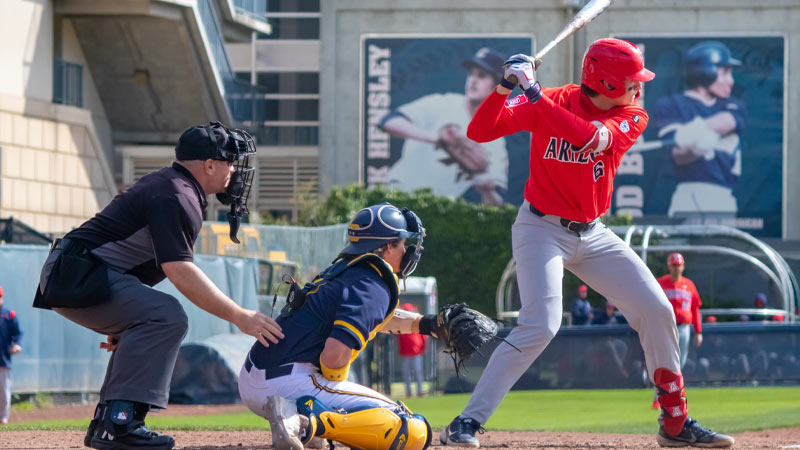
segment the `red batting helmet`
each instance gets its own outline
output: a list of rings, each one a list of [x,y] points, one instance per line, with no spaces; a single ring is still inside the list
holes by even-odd
[[[624,84],[626,80],[649,81],[655,77],[654,73],[644,67],[644,58],[640,50],[632,43],[618,39],[609,38],[598,40],[591,44],[584,55],[581,83],[602,95],[612,98],[620,97],[625,93]]]
[[[673,253],[668,256],[668,265],[684,265],[684,257],[679,253]]]

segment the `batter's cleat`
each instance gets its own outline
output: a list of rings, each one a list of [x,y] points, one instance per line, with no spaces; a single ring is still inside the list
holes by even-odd
[[[170,436],[158,433],[147,428],[143,422],[139,426],[123,436],[115,436],[107,431],[101,426],[91,440],[90,447],[95,449],[102,450],[169,450],[173,448],[175,444],[174,439]]]
[[[679,434],[674,436],[667,434],[663,426],[660,426],[657,438],[658,444],[662,447],[684,447],[688,446],[710,448],[722,448],[731,447],[735,441],[732,437],[722,434],[714,432],[702,426],[691,418],[687,418],[684,424],[683,430]]]
[[[303,450],[304,446],[300,436],[301,430],[305,429],[308,423],[308,418],[298,414],[297,408],[294,402],[279,396],[271,396],[267,398],[266,405],[265,416],[269,422],[272,436],[272,445],[275,450]]]
[[[443,445],[459,447],[469,447],[480,448],[479,440],[475,437],[476,432],[483,434],[485,430],[480,423],[473,419],[461,416],[457,416],[450,425],[443,430],[440,435],[440,441]]]

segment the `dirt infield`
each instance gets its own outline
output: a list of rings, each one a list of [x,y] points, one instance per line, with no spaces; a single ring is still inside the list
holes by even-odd
[[[653,435],[610,434],[547,432],[512,432],[490,431],[480,436],[482,448],[527,449],[652,449],[659,448]],[[270,449],[271,435],[266,431],[215,432],[203,431],[176,431],[169,433],[176,438],[178,449],[205,450],[235,449],[242,450]],[[52,449],[83,448],[82,443],[84,432],[76,431],[3,431],[0,427],[0,449]],[[737,442],[733,449],[742,450],[800,448],[800,427],[735,434]],[[82,417],[88,418],[93,413],[93,406],[72,406],[29,411],[12,412],[11,422]],[[197,406],[171,405],[168,409],[157,414],[167,416],[180,416],[231,413],[245,410],[241,405]],[[438,431],[434,437],[433,446],[439,448]]]
[[[500,448],[509,450],[526,449],[659,449],[653,435],[532,432],[503,432],[491,431],[481,436],[481,448]],[[270,433],[265,431],[218,432],[177,431],[172,433],[178,444],[176,449],[207,450],[243,450],[270,449]],[[49,431],[45,432],[21,431],[0,432],[0,448],[9,449],[53,449],[82,448],[83,432],[71,431]],[[800,448],[800,428],[793,428],[755,432],[751,432],[734,435],[737,441],[733,449],[742,450],[790,448]],[[432,447],[445,448],[438,445],[438,432]]]

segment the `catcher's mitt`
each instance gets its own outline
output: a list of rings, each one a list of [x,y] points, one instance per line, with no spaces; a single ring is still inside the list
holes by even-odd
[[[474,175],[486,172],[489,165],[488,153],[484,147],[480,144],[467,138],[459,126],[455,124],[448,124],[441,127],[438,131],[438,137],[435,145],[437,149],[442,149],[449,155],[440,161],[445,164],[458,164],[460,169],[459,173],[457,177],[457,181],[465,176],[470,180]]]
[[[497,337],[498,327],[496,321],[481,313],[468,307],[464,302],[456,304],[443,306],[436,315],[426,315],[420,322],[420,332],[433,335],[445,344],[445,353],[451,354],[458,374],[460,367],[476,353],[481,354],[479,349],[486,343],[494,339],[503,339]]]

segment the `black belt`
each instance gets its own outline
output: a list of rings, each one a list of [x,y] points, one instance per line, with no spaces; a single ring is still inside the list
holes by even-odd
[[[559,217],[561,225],[571,232],[578,233],[585,232],[591,229],[594,225],[596,221],[588,222],[584,222],[574,221]],[[546,214],[542,212],[537,209],[531,204],[529,204],[529,210],[534,214],[540,217],[544,217]]]
[[[291,374],[294,366],[293,362],[288,364],[286,364],[265,370],[265,380],[268,380],[287,375]],[[250,372],[253,367],[253,363],[250,361],[249,354],[244,364],[246,371]]]

